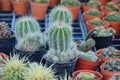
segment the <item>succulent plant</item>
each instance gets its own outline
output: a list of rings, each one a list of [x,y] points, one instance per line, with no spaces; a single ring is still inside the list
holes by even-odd
[[[20,50],[27,51],[37,51],[43,48],[44,48],[44,44],[45,44],[42,37],[42,34],[38,32],[33,32],[35,33],[28,33],[25,38],[20,39],[17,44],[17,46]]]
[[[50,24],[51,24],[57,21],[66,23],[71,25],[72,23],[72,17],[71,13],[68,9],[64,7],[58,6],[59,7],[55,7],[50,14],[49,19]]]
[[[12,36],[12,34],[8,25],[8,23],[4,22],[0,22],[0,38],[8,38]]]
[[[105,19],[109,22],[120,22],[120,14],[116,12],[112,12],[108,14],[107,15]]]
[[[92,20],[91,19],[89,23],[90,25],[99,26],[104,26],[105,25],[103,21],[99,18],[95,18]]]
[[[111,72],[120,72],[120,60],[119,59],[117,60],[113,60],[105,62],[105,64],[101,67],[105,70],[107,70]]]
[[[46,68],[48,67],[44,66],[40,63],[41,64],[36,63],[32,63],[29,65],[29,69],[28,67],[24,72],[24,80],[58,80],[55,78],[54,71],[50,68],[52,67]]]
[[[107,58],[115,58],[120,57],[120,52],[116,49],[113,47],[107,47],[109,48],[104,48],[103,52],[99,55]]]
[[[98,0],[89,0],[89,3],[88,1],[87,6],[91,7],[98,8],[102,5],[101,4]]]
[[[76,79],[77,78],[76,80],[78,79],[83,80],[97,80],[97,76],[92,73],[88,72],[81,72],[77,75]]]
[[[40,3],[48,3],[50,1],[48,0],[32,0],[33,2]]]
[[[94,52],[90,51],[86,52],[81,52],[79,58],[85,60],[93,62],[97,62],[98,60],[98,58]]]
[[[120,80],[120,74],[117,74],[113,75],[111,79],[109,80]]]
[[[92,9],[88,10],[88,11],[87,15],[92,16],[99,16],[100,15],[100,11],[96,9]]]
[[[38,23],[34,18],[28,17],[23,17],[19,19],[18,20],[15,25],[15,34],[17,39],[19,39],[25,37],[26,37],[27,33],[34,32],[40,32],[40,27]]]
[[[80,51],[87,52],[91,50],[92,50],[92,49],[95,45],[95,41],[93,39],[89,39],[87,40],[80,40],[76,42],[77,44],[77,49]]]
[[[106,6],[106,9],[110,11],[119,11],[119,7],[114,3],[112,2],[108,2]]]
[[[23,74],[24,70],[28,67],[26,67],[27,63],[24,62],[26,62],[25,58],[21,58],[20,60],[18,55],[14,55],[9,57],[11,58],[7,60],[6,64],[3,69],[3,71],[2,80],[24,80],[23,78]]]
[[[81,3],[77,0],[62,0],[61,3],[61,5],[68,6],[79,6],[80,4]]]

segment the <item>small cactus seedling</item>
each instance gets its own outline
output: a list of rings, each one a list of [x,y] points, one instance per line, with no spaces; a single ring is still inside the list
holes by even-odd
[[[112,2],[108,2],[106,6],[106,9],[110,11],[119,11],[119,7],[114,3]]]
[[[111,79],[109,80],[120,80],[120,74],[117,74],[113,75]]]
[[[105,19],[109,22],[120,22],[120,14],[116,12],[112,12],[108,14],[107,15]]]
[[[50,1],[48,0],[32,0],[33,2],[40,3],[48,3]]]
[[[61,5],[70,6],[79,6],[80,4],[81,3],[77,0],[62,0],[61,3]]]
[[[105,70],[107,70],[111,72],[120,72],[120,60],[119,59],[117,60],[113,60],[105,62],[105,64],[101,67]]]
[[[81,52],[79,58],[82,59],[93,62],[97,62],[98,60],[98,59],[95,53],[91,51],[87,51],[89,52]]]
[[[59,7],[55,7],[50,14],[49,19],[50,24],[51,24],[57,21],[66,23],[71,25],[72,23],[72,17],[71,13],[68,9],[64,7],[58,6]]]
[[[7,23],[5,22],[0,22],[0,38],[8,38],[12,36],[11,32]]]
[[[87,15],[92,16],[99,16],[100,15],[100,11],[95,9],[92,9],[88,10],[88,11]]]
[[[120,52],[116,49],[113,47],[107,47],[109,48],[104,48],[104,51],[99,55],[107,58],[115,58],[120,57]]]
[[[88,72],[81,72],[77,75],[76,79],[77,78],[76,80],[80,79],[81,80],[97,80],[97,76],[92,73]]]
[[[98,18],[95,18],[89,22],[90,25],[99,26],[104,26],[105,25],[103,21],[102,20]]]
[[[99,1],[97,0],[89,0],[89,3],[88,1],[87,6],[95,8],[99,8],[101,5]]]

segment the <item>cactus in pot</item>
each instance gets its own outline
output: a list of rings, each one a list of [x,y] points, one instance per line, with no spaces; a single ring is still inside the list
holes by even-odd
[[[119,80],[120,78],[120,74],[116,74],[112,76],[110,80]]]
[[[104,26],[105,25],[103,21],[102,20],[98,18],[94,18],[92,21],[91,19],[89,23],[90,25],[99,26]]]
[[[90,9],[89,11],[88,9],[87,15],[92,16],[99,16],[100,15],[100,11],[96,9]]]
[[[61,3],[62,5],[69,6],[79,6],[80,4],[78,0],[62,0]]]
[[[87,6],[95,8],[99,8],[101,4],[98,0],[89,0],[89,3],[88,1]]]
[[[119,7],[114,3],[112,2],[108,2],[106,6],[106,9],[110,11],[119,11]]]

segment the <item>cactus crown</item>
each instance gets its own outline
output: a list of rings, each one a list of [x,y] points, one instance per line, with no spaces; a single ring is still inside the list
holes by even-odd
[[[90,51],[86,52],[81,52],[79,58],[89,61],[93,62],[97,62],[98,60],[98,59],[94,52]]]
[[[95,18],[89,22],[90,25],[99,26],[104,26],[104,22],[100,19],[99,18]]]
[[[47,67],[42,65],[42,64],[35,63],[31,63],[29,66],[29,68],[27,68],[24,72],[24,80],[56,80],[54,75],[54,71],[49,67],[48,69]]]
[[[99,16],[100,15],[100,11],[95,9],[90,9],[87,14],[87,15],[92,16]]]
[[[17,55],[13,55],[15,56],[10,56],[10,59],[8,59],[5,66],[3,70],[2,80],[24,80],[23,77],[23,73],[26,68],[27,63],[24,62],[26,62],[25,59],[26,58],[19,59],[19,56]]]
[[[120,22],[120,14],[116,12],[112,12],[108,14],[105,19],[110,22]]]
[[[72,23],[72,17],[71,13],[68,9],[64,7],[58,6],[59,7],[55,7],[50,14],[49,19],[50,24],[56,22],[57,21],[66,23],[71,25]]]
[[[113,60],[105,62],[106,63],[102,66],[104,70],[107,70],[113,72],[120,72],[120,60],[119,59],[117,60]]]
[[[69,6],[79,6],[80,4],[81,3],[77,0],[62,0],[61,3],[62,5]]]
[[[38,23],[34,18],[28,17],[23,17],[19,19],[18,20],[15,25],[15,34],[17,39],[19,39],[25,37],[26,37],[27,33],[34,32],[40,32],[40,27]]]
[[[87,6],[96,8],[100,7],[101,4],[100,3],[98,0],[89,0],[89,3],[88,1]]]
[[[40,3],[48,3],[50,1],[48,0],[32,0],[33,2]]]
[[[110,80],[119,80],[120,78],[120,74],[115,74],[115,76],[114,74]]]
[[[119,8],[116,4],[112,2],[108,2],[106,8],[107,10],[114,11],[118,11],[119,9]]]
[[[8,25],[6,22],[0,22],[0,38],[8,38],[12,36],[12,34]]]

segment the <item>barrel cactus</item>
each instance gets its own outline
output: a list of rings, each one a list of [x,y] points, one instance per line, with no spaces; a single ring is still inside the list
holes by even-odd
[[[27,36],[26,35],[26,34],[32,32],[40,32],[40,27],[38,23],[34,18],[28,17],[23,17],[19,19],[18,20],[15,25],[15,34],[17,39],[19,39]]]
[[[87,15],[92,16],[99,16],[100,15],[100,11],[95,9],[92,9],[88,10],[88,11]]]
[[[88,1],[87,6],[95,8],[99,8],[101,4],[98,0],[89,0],[89,3]]]
[[[119,11],[119,7],[114,3],[112,2],[108,2],[106,6],[106,9],[110,11]]]
[[[92,21],[91,19],[89,23],[90,25],[99,26],[104,26],[105,25],[103,21],[102,20],[98,18],[94,18]]]
[[[72,17],[71,13],[68,9],[64,7],[58,6],[59,7],[55,7],[52,11],[49,16],[49,20],[50,24],[51,24],[57,21],[66,23],[71,25],[72,23]]]

